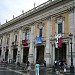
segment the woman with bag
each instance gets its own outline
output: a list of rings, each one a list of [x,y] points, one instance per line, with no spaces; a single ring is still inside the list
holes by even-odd
[[[67,66],[66,62],[63,63],[64,73],[66,73]]]
[[[26,65],[27,75],[29,75],[31,68],[30,62],[28,60]]]

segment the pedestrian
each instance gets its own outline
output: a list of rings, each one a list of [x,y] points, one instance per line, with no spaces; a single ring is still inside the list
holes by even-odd
[[[29,75],[31,68],[30,62],[28,60],[26,65],[27,75]]]
[[[37,60],[35,67],[35,72],[36,74],[34,75],[39,75],[39,70],[40,66],[38,61]]]
[[[66,62],[63,63],[64,73],[66,73],[67,66]]]
[[[57,68],[57,60],[55,58],[54,64],[55,72]]]
[[[44,67],[46,70],[46,61],[44,59]]]

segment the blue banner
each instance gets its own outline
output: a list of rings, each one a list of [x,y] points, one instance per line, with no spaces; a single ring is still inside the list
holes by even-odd
[[[36,40],[36,44],[42,43],[42,37],[37,37]]]

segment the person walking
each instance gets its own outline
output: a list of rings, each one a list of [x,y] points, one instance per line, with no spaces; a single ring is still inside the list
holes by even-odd
[[[66,73],[67,65],[65,61],[63,64],[64,71],[64,75]]]
[[[31,66],[29,61],[28,60],[26,65],[27,75],[29,75],[30,74]]]
[[[44,67],[46,70],[46,61],[44,59]]]

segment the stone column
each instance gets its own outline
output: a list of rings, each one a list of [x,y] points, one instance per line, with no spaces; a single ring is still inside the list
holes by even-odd
[[[74,65],[75,65],[74,61],[75,63],[75,9],[74,7],[74,11],[73,14],[74,12],[73,17],[74,21],[73,19],[74,23],[74,40],[71,41],[74,41],[73,47],[74,45],[73,54],[73,61]],[[74,2],[75,4],[75,0],[74,0]]]
[[[34,65],[36,62],[36,55],[37,51],[35,46],[34,53]]]
[[[31,26],[31,30],[30,37],[30,45],[29,52],[29,56],[28,61],[29,59],[30,63],[34,63],[34,26],[35,25]]]
[[[3,36],[2,45],[2,51],[1,55],[2,59],[5,59],[5,35]]]
[[[55,55],[55,48],[53,43],[52,45],[52,49],[51,54],[52,52],[51,57],[52,55],[51,60],[51,64],[54,65]]]
[[[72,43],[73,43],[72,46],[72,50],[73,60],[73,64],[75,61],[75,56],[74,58],[75,52],[75,9],[70,9],[69,12],[69,33],[72,33],[73,34]],[[70,45],[71,40],[69,38],[69,49],[70,55],[71,55],[71,43]],[[71,56],[70,56],[69,60],[70,60]],[[74,65],[75,65],[75,64],[74,63]]]
[[[13,60],[13,48],[12,44],[13,40],[12,37],[13,39],[13,33],[10,33],[9,42],[9,47],[8,58],[8,63],[10,59]]]
[[[50,42],[50,38],[52,30],[52,17],[50,16],[48,17],[47,18],[47,27],[46,40],[46,45],[45,54],[45,58],[44,58],[46,61],[47,65],[50,65],[51,63],[51,52],[50,47],[51,49],[50,45],[51,47]]]
[[[67,43],[66,44],[66,49],[67,47],[66,54],[66,58],[67,60],[66,61],[69,66],[70,64],[71,59],[70,61],[69,59],[69,55],[70,57],[69,52],[69,45],[71,44]]]
[[[23,48],[21,48],[21,63],[23,63]]]
[[[23,54],[22,41],[22,30],[19,30],[19,33],[18,38],[19,36],[18,41],[18,45],[17,58],[17,62],[21,62],[22,64],[23,60]]]

